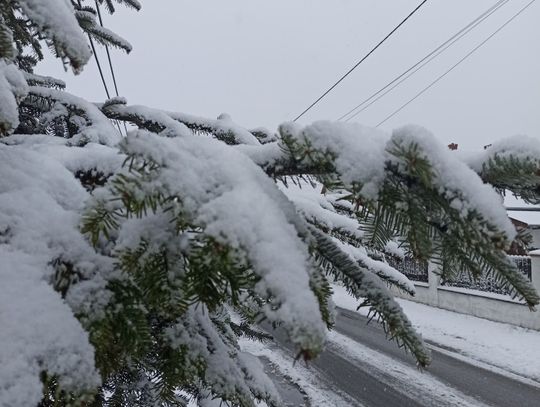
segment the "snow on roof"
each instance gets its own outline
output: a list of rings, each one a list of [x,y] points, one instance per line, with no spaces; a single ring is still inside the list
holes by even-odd
[[[505,207],[532,208],[538,208],[540,211],[540,205],[534,205],[526,203],[526,202],[519,198],[514,197],[511,193],[507,193],[504,197],[504,203]]]
[[[513,219],[523,222],[531,226],[540,226],[540,211],[508,211],[508,216]]]
[[[513,219],[523,222],[531,226],[540,226],[540,205],[532,205],[527,203],[521,199],[515,197],[509,193],[504,198],[504,203],[505,207],[510,208],[522,208],[527,210],[508,210],[508,216]],[[538,208],[538,211],[532,211],[528,209]]]

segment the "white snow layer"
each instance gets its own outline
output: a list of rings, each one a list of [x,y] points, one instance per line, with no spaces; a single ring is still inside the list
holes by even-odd
[[[387,158],[385,150],[388,139],[388,134],[382,131],[357,124],[352,124],[324,121],[320,121],[303,128],[293,123],[285,123],[280,126],[280,131],[293,137],[300,143],[307,142],[317,150],[335,155],[335,166],[345,184],[349,186],[359,182],[362,186],[361,194],[367,197],[376,199],[379,188],[384,178],[384,169]]]
[[[27,93],[28,87],[24,77],[14,64],[7,64],[4,60],[0,60],[0,100],[2,101],[0,104],[0,134],[10,130],[14,130],[19,125],[18,103]]]
[[[96,255],[78,231],[78,213],[88,195],[71,173],[56,161],[36,152],[28,151],[25,147],[0,145],[0,208],[0,255],[2,259],[0,267],[3,282],[0,289],[0,406],[36,405],[41,398],[42,388],[39,375],[43,369],[59,376],[60,385],[69,390],[92,389],[99,385],[100,378],[94,367],[94,351],[88,340],[88,335],[73,314],[73,309],[98,302],[97,296],[107,297],[104,285],[94,278],[98,268],[107,269],[108,263]],[[54,271],[50,263],[55,260],[70,261],[88,281],[81,284],[77,292],[65,301],[50,285]]]
[[[0,251],[1,258],[0,271],[3,280],[0,289],[0,323],[3,327],[0,331],[0,407],[36,406],[42,398],[42,386],[39,374],[44,370],[60,376],[60,385],[67,389],[75,390],[92,389],[100,385],[100,379],[94,365],[94,349],[89,343],[87,334],[80,325],[69,308],[43,279],[43,265],[36,261],[34,257],[17,251],[12,252],[1,246]]]

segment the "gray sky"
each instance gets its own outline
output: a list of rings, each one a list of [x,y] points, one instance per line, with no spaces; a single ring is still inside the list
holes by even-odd
[[[130,41],[135,48],[129,56],[113,49],[113,60],[121,94],[132,103],[212,117],[227,111],[236,122],[247,127],[264,126],[274,130],[279,123],[293,119],[364,55],[418,4],[419,0],[143,0],[143,10],[139,13],[123,9],[105,20],[106,25]],[[413,123],[425,126],[444,142],[458,142],[462,148],[475,149],[508,135],[526,134],[540,138],[540,25],[540,1],[538,1],[437,85],[382,126],[387,131],[404,124]],[[496,0],[429,0],[426,5],[333,92],[301,119],[302,124],[322,119],[336,119],[418,60],[493,4]],[[511,0],[505,6],[476,29],[390,94],[356,117],[355,121],[368,125],[375,125],[457,61],[529,1]],[[36,71],[65,79],[70,92],[94,101],[102,101],[106,98],[93,60],[79,77],[63,72],[60,61],[47,60]],[[104,49],[98,48],[102,64],[107,67]]]

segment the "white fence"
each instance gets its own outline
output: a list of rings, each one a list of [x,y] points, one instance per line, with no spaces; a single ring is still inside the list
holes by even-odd
[[[429,305],[457,312],[484,318],[499,322],[508,323],[532,329],[540,330],[540,310],[532,313],[527,306],[516,299],[514,300],[506,291],[490,278],[485,278],[472,282],[464,275],[451,282],[442,282],[439,275],[433,272],[431,265],[425,271],[421,266],[415,271],[410,270],[411,264],[403,269],[409,278],[415,279],[416,295],[412,297],[402,292],[397,292],[398,296]],[[523,273],[527,276],[540,294],[540,253],[533,252],[530,256],[515,260]],[[420,277],[416,277],[419,273]]]

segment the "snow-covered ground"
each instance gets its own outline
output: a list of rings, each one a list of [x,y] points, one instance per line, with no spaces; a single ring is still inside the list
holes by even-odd
[[[402,299],[397,299],[400,304],[416,329],[421,333],[425,340],[445,348],[450,348],[470,361],[476,361],[540,382],[540,332],[506,324],[494,322],[484,319],[445,310]],[[343,287],[334,285],[334,302],[339,307],[355,311],[359,302],[349,295]],[[358,311],[366,314],[367,310],[362,309]]]
[[[295,363],[294,358],[275,345],[258,342],[245,339],[240,339],[240,345],[243,350],[257,356],[267,358],[271,363],[279,368],[280,373],[288,377],[304,391],[310,401],[311,406],[347,406],[357,405],[359,404],[343,393],[337,393],[337,388],[330,388],[324,378],[320,377],[316,370],[304,366],[301,362]]]

